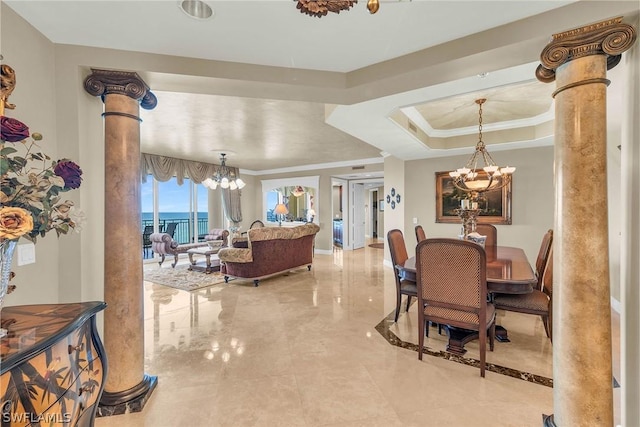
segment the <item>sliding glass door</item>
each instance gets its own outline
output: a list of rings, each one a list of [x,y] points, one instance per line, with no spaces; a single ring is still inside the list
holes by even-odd
[[[159,182],[149,175],[146,183],[142,184],[141,198],[142,208],[142,216],[141,220],[143,240],[143,257],[146,259],[154,257],[148,235],[154,232],[161,232],[170,234],[174,240],[181,244],[203,240],[208,231],[208,221],[207,206],[208,191],[202,184],[195,184],[189,179],[185,178],[182,185],[178,185],[175,178],[165,182]]]

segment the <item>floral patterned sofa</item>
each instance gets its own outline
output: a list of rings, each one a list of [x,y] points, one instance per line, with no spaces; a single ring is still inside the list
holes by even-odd
[[[154,233],[149,236],[152,251],[162,257],[159,263],[161,266],[165,259],[166,255],[174,255],[174,262],[170,265],[175,268],[178,261],[178,254],[185,253],[192,248],[207,246],[209,241],[218,240],[224,240],[223,246],[227,245],[229,233],[228,230],[222,229],[212,229],[205,237],[205,241],[185,244],[180,244],[173,239],[168,233]]]
[[[298,267],[305,266],[310,270],[312,266],[315,234],[321,229],[314,222],[294,227],[272,227],[256,228],[248,230],[248,248],[227,247],[220,250],[218,256],[221,262],[221,273],[225,275],[226,283],[230,277],[249,279],[253,280],[255,286],[258,286],[259,280],[285,272]]]

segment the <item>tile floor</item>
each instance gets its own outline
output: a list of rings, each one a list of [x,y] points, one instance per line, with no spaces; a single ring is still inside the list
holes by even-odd
[[[415,352],[389,344],[375,328],[395,307],[395,285],[391,268],[382,266],[384,250],[367,247],[356,251],[336,250],[333,255],[316,255],[311,273],[304,268],[286,275],[262,281],[257,289],[248,281],[217,285],[191,293],[145,282],[145,367],[147,374],[158,375],[158,386],[143,412],[96,419],[96,427],[165,426],[490,426],[540,426],[543,413],[553,413],[553,388],[492,372],[482,379],[477,368],[427,355],[420,362]],[[551,378],[551,348],[539,318],[503,312],[498,322],[510,330],[512,343],[498,343],[487,361]],[[414,303],[408,313],[402,313],[397,325],[392,322],[387,327],[402,340],[417,342],[417,316]],[[445,343],[432,328],[427,344],[436,350]],[[469,343],[467,357],[477,357],[477,343]]]

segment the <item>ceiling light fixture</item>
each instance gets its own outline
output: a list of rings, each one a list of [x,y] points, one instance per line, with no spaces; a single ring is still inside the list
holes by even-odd
[[[459,189],[469,194],[472,200],[477,199],[478,195],[485,192],[496,190],[502,188],[511,182],[512,174],[517,169],[514,167],[498,167],[488,152],[482,138],[482,104],[486,102],[486,99],[479,99],[475,101],[479,106],[479,138],[474,153],[464,167],[448,173],[453,179],[453,184]],[[480,160],[484,165],[479,165]]]
[[[228,188],[232,190],[241,189],[246,185],[241,178],[237,177],[236,172],[226,165],[226,154],[221,152],[220,156],[221,164],[212,178],[207,178],[201,183],[210,189],[215,190],[219,186],[224,189]]]
[[[206,3],[200,0],[183,0],[178,3],[181,10],[186,14],[191,17],[196,19],[203,20],[211,18],[214,14],[213,9]]]
[[[357,0],[294,0],[297,4],[296,6],[301,12],[310,16],[318,17],[326,16],[328,12],[339,13],[344,10],[349,10],[353,5],[357,3]],[[371,14],[375,14],[379,8],[379,0],[368,0],[367,4],[367,8]]]

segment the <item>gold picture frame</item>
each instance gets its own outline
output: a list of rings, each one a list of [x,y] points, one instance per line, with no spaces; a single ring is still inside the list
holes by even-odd
[[[462,221],[454,210],[460,207],[460,199],[465,198],[466,193],[454,186],[453,181],[448,172],[436,172],[436,223],[459,223]],[[478,223],[499,224],[508,225],[512,224],[511,204],[512,194],[512,181],[501,189],[483,193],[479,201],[479,208],[483,210],[478,217]]]

